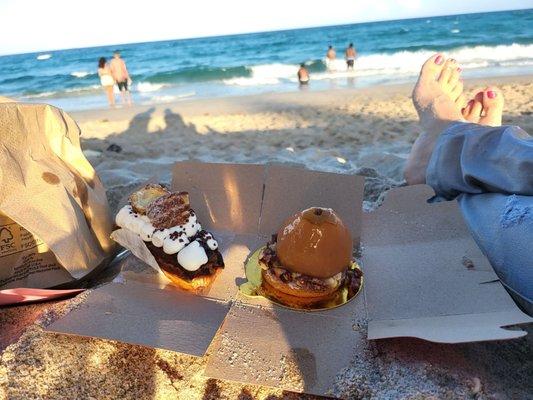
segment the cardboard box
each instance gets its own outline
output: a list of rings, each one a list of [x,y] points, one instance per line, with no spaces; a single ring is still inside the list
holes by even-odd
[[[317,172],[277,165],[206,164],[180,161],[174,166],[172,189],[190,192],[191,204],[205,229],[213,231],[219,242],[227,267],[204,297],[179,292],[153,271],[135,272],[126,267],[118,282],[93,290],[84,305],[49,327],[51,331],[100,337],[158,347],[198,356],[204,355],[211,338],[215,338],[205,374],[211,377],[328,396],[337,373],[349,365],[366,339],[359,329],[359,322],[368,319],[368,339],[408,336],[448,343],[515,338],[527,334],[519,330],[504,330],[502,326],[533,321],[518,309],[496,278],[487,260],[471,238],[455,202],[430,204],[426,201],[434,194],[426,185],[390,190],[382,207],[371,213],[362,214],[363,177]],[[363,290],[357,297],[341,307],[315,312],[296,311],[273,304],[263,298],[249,298],[238,292],[238,285],[244,281],[244,266],[248,256],[265,243],[286,219],[298,211],[312,206],[331,207],[337,211],[353,234],[355,245],[361,244],[361,266],[365,274]],[[109,321],[115,314],[123,329],[115,329]],[[130,257],[128,262],[138,266],[143,263]]]

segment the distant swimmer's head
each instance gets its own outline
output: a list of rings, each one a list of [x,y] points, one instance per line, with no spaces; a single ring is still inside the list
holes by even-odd
[[[104,68],[104,67],[107,62],[106,58],[104,57],[100,57],[98,61],[98,68]]]
[[[119,51],[117,50],[115,51],[114,52],[114,57],[117,58],[120,56]]]
[[[305,68],[305,63],[301,63],[300,66],[301,68]]]
[[[329,45],[328,48],[331,49],[332,49],[332,45]]]
[[[353,43],[350,43],[349,46],[350,48],[353,47]]]

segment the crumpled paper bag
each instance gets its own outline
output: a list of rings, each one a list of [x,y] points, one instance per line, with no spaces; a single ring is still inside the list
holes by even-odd
[[[46,288],[71,283],[81,279],[97,269],[107,265],[116,251],[116,246],[110,238],[112,227],[112,217],[103,186],[93,168],[83,155],[80,146],[80,129],[72,118],[64,112],[51,106],[14,103],[2,103],[0,107],[0,289],[17,287]]]

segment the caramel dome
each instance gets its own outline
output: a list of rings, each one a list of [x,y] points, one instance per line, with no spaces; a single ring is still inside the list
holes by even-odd
[[[319,278],[328,278],[342,271],[348,267],[352,259],[352,237],[350,232],[345,226],[339,216],[330,208],[313,207],[297,213],[286,222],[278,232],[277,241],[277,255],[281,264],[288,270]]]

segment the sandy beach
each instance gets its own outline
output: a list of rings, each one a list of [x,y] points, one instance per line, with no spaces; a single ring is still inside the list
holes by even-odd
[[[271,162],[301,165],[312,170],[364,175],[366,179],[364,209],[371,210],[378,207],[387,189],[404,185],[403,170],[410,148],[420,131],[417,116],[410,97],[413,84],[368,88],[269,94],[256,96],[219,98],[146,106],[138,105],[114,109],[79,111],[70,113],[82,130],[82,149],[103,182],[111,207],[115,211],[120,200],[135,187],[153,176],[165,183],[170,183],[172,163],[181,159],[208,162],[266,163]],[[0,399],[270,399],[312,399],[316,397],[267,388],[208,379],[202,374],[208,358],[196,358],[167,351],[97,339],[58,335],[45,332],[43,328],[85,300],[82,295],[72,300],[0,309]],[[472,398],[488,399],[531,398],[533,391],[533,325],[522,327],[530,334],[518,340],[454,345],[443,345],[405,338],[368,342],[358,358],[338,376],[331,393],[341,398],[412,399]],[[465,92],[471,97],[486,85],[497,85],[506,98],[503,124],[519,126],[533,134],[533,76],[517,76],[465,81]],[[114,271],[109,271],[97,284],[107,279]]]

